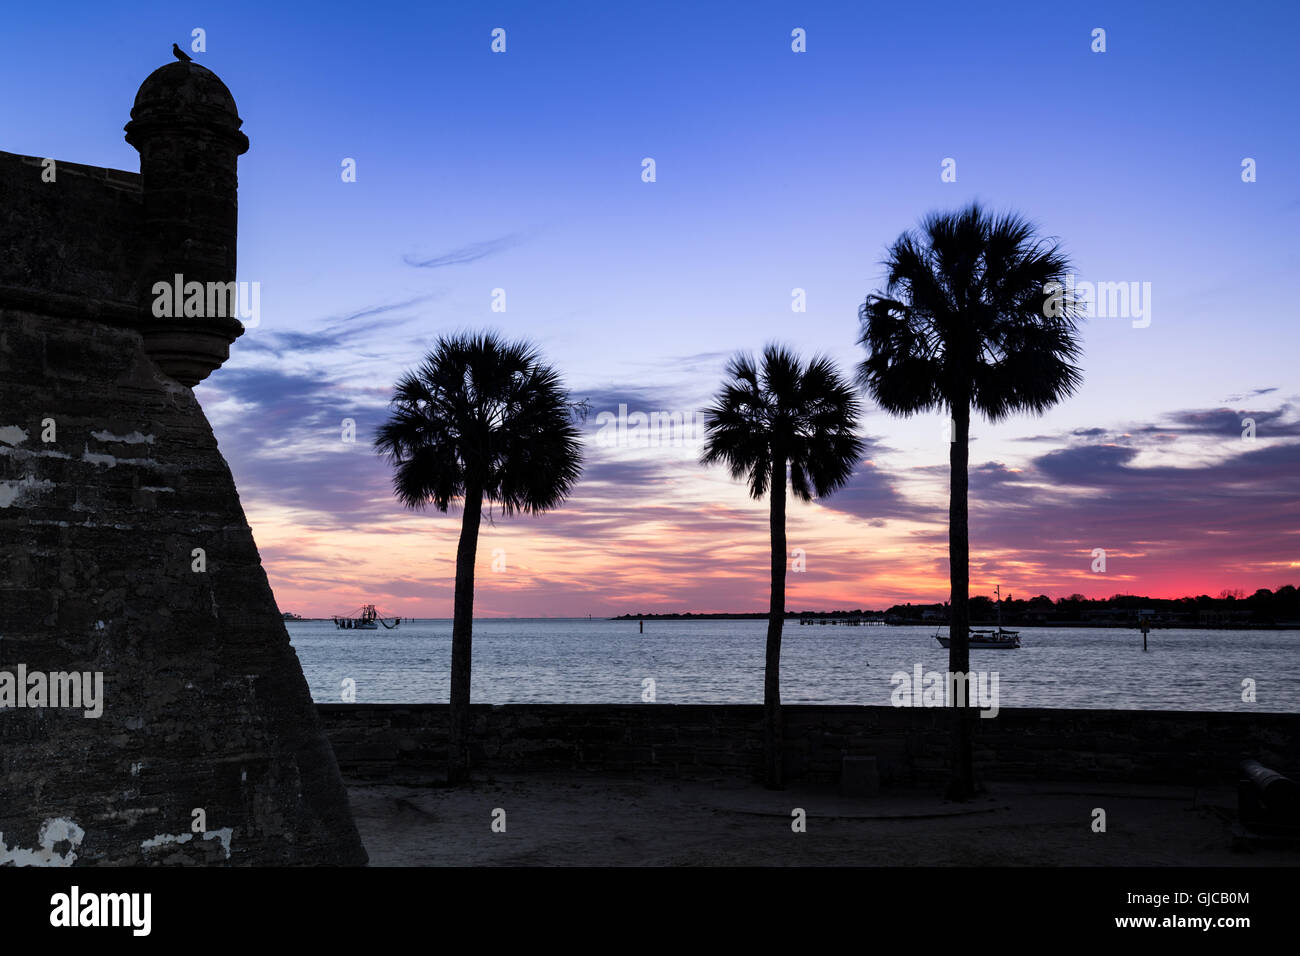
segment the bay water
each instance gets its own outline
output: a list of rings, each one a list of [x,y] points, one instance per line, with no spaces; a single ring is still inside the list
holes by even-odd
[[[1153,630],[1144,653],[1141,633],[1129,628],[1029,628],[1020,628],[1022,647],[1015,650],[971,650],[971,669],[997,674],[1001,707],[1023,707],[1276,712],[1300,712],[1300,631]],[[477,703],[639,703],[652,680],[656,703],[762,703],[766,622],[762,620],[647,620],[642,634],[636,620],[492,618],[474,621],[471,698]],[[451,620],[405,621],[393,630],[338,630],[331,621],[290,621],[287,626],[316,702],[340,702],[348,679],[352,680],[357,703],[436,703],[448,700]],[[783,631],[781,689],[783,703],[888,705],[897,685],[896,673],[947,672],[947,652],[935,639],[935,627],[809,625],[787,620]]]

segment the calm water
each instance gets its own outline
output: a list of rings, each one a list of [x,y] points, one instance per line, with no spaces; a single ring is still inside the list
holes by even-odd
[[[999,673],[1000,706],[1300,712],[1300,631],[1151,631],[1147,653],[1135,630],[1023,628],[1019,650],[972,650],[972,669]],[[635,622],[576,619],[493,619],[474,622],[472,698],[481,703],[559,702],[578,703],[640,702],[643,678],[654,678],[658,703],[762,702],[765,621],[647,622],[642,636]],[[448,699],[451,621],[438,620],[375,631],[340,631],[331,622],[292,622],[287,626],[316,701],[337,702],[343,679],[355,679],[357,702],[444,702]],[[782,648],[782,700],[788,703],[889,704],[895,671],[947,671],[947,652],[933,639],[934,627],[801,626],[787,621]],[[1242,680],[1255,679],[1257,703],[1242,702]]]

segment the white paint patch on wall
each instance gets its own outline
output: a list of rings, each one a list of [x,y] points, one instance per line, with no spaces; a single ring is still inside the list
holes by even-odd
[[[95,432],[91,432],[91,436],[100,441],[133,444],[145,443],[152,444],[155,440],[155,436],[149,435],[144,435],[138,431],[122,436],[115,435],[107,431],[102,430]]]
[[[217,830],[208,831],[204,833],[204,840],[210,840],[215,839],[219,840],[223,849],[226,859],[229,860],[231,856],[231,843],[233,835],[233,828],[229,827],[225,827]]]
[[[159,834],[141,843],[141,849],[146,851],[170,844],[185,844],[191,842],[195,836],[192,832],[182,834]],[[224,852],[226,860],[230,859],[231,853],[230,847],[233,834],[233,828],[227,827],[216,830],[206,831],[203,835],[204,840],[218,840]]]
[[[87,445],[83,449],[82,460],[92,464],[103,464],[110,468],[120,464],[140,466],[156,466],[157,462],[150,458],[120,458],[107,454],[92,452]]]
[[[194,835],[190,833],[183,834],[159,834],[152,838],[141,842],[141,849],[148,850],[169,844],[185,844],[192,840]]]
[[[0,832],[0,865],[62,867],[72,866],[77,858],[76,849],[84,839],[85,831],[72,820],[65,818],[50,818],[43,821],[38,834],[39,850],[28,849],[16,846],[10,849]],[[70,846],[65,854],[56,853],[55,845],[66,841]]]
[[[54,483],[48,480],[36,479],[29,476],[18,481],[0,482],[0,508],[8,508],[17,503],[20,507],[25,506],[33,495],[31,493],[41,489],[53,487]]]
[[[70,459],[71,455],[54,449],[46,448],[39,450],[22,449],[15,446],[0,444],[0,456],[10,456],[18,460],[41,458]]]
[[[131,825],[137,825],[145,816],[161,814],[160,808],[152,807],[150,808],[130,808],[118,811],[111,811],[99,814],[94,818],[98,821],[124,821]]]
[[[9,426],[0,426],[0,442],[10,446],[16,446],[21,444],[26,441],[28,437],[28,433],[18,425],[11,425]]]

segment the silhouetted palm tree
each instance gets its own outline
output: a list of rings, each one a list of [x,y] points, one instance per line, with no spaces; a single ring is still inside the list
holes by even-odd
[[[574,413],[557,371],[543,364],[536,348],[525,342],[506,342],[492,332],[441,337],[418,369],[405,375],[396,385],[389,418],[378,430],[374,446],[394,467],[394,495],[412,510],[432,506],[445,513],[453,500],[461,500],[464,509],[456,561],[450,693],[449,782],[461,782],[469,778],[469,714],[475,555],[483,503],[496,504],[505,515],[521,512],[538,514],[561,504],[581,474],[582,454]]]
[[[781,637],[785,610],[787,480],[795,496],[804,501],[829,495],[847,481],[863,451],[863,442],[854,434],[860,407],[851,384],[843,379],[829,359],[816,357],[805,367],[797,356],[781,346],[767,346],[760,371],[751,355],[736,355],[727,366],[728,380],[705,413],[706,442],[701,464],[726,464],[733,479],[747,480],[752,498],[770,497],[771,582],[764,685],[764,775],[767,786],[776,790],[783,786],[782,737],[779,682]]]
[[[859,367],[859,379],[882,409],[900,416],[945,408],[951,415],[949,548],[950,552],[950,672],[969,674],[969,622],[968,449],[970,412],[973,408],[994,423],[1016,412],[1041,413],[1077,388],[1082,373],[1074,363],[1080,351],[1077,339],[1078,302],[1064,286],[1071,265],[1057,242],[1037,237],[1033,225],[1016,214],[993,216],[975,203],[957,212],[929,215],[917,231],[902,234],[888,251],[884,292],[870,295],[860,309],[861,343],[869,354]],[[967,705],[954,713],[951,798],[963,800],[979,790],[973,767],[974,709]]]

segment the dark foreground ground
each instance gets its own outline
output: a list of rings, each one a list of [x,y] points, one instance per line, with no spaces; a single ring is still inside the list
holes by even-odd
[[[1300,851],[1265,847],[1234,848],[1235,792],[1228,790],[1040,783],[995,785],[987,796],[967,804],[947,803],[930,792],[889,792],[873,798],[845,798],[832,787],[793,787],[778,793],[734,781],[679,781],[610,775],[532,774],[487,778],[460,790],[435,785],[349,783],[351,804],[372,866],[469,865],[540,866],[569,865],[662,866],[754,865],[1163,866],[1300,865]],[[807,832],[792,832],[793,808],[806,810]],[[1092,831],[1095,808],[1106,812],[1106,833]],[[492,832],[493,813],[505,810],[505,833]]]

